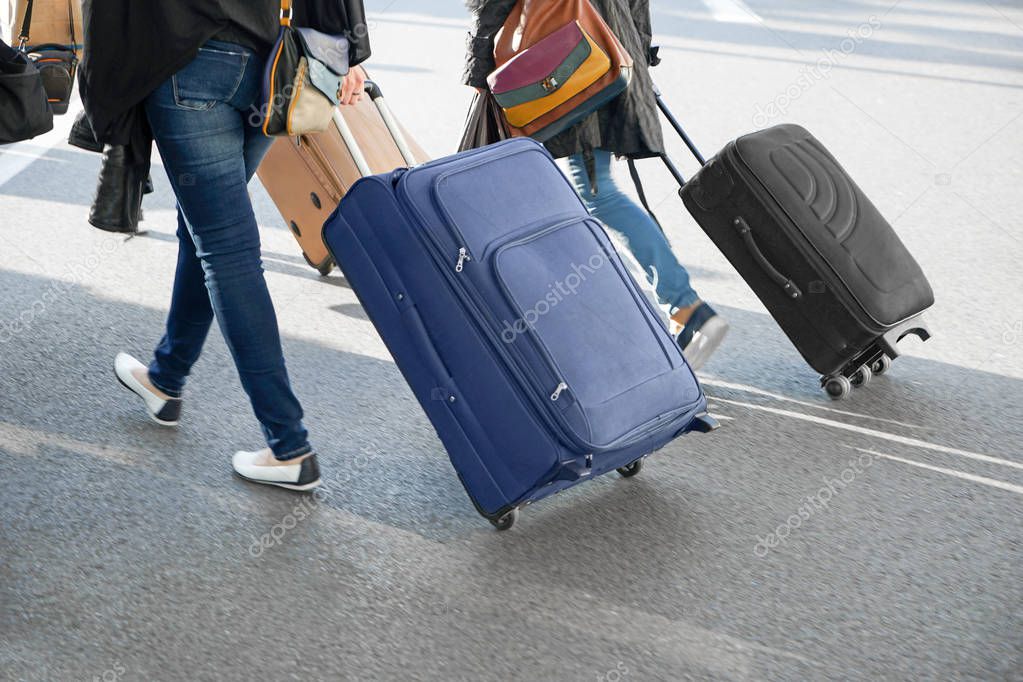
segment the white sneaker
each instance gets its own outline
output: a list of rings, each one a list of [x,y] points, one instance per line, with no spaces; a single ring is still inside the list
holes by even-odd
[[[292,460],[282,461],[276,459],[271,450],[268,448],[257,452],[238,451],[234,455],[232,461],[233,468],[237,475],[252,482],[277,486],[296,491],[305,491],[313,489],[321,485],[320,473],[315,452]]]
[[[722,318],[706,303],[702,303],[694,312],[677,337],[677,341],[691,367],[695,371],[701,369],[720,346],[729,330],[729,324]]]
[[[117,353],[114,364],[115,374],[120,384],[143,399],[149,416],[154,422],[163,426],[177,426],[180,417],[182,405],[182,399],[168,397],[157,393],[155,388],[139,379],[138,375],[147,376],[148,368],[133,357],[125,353]]]

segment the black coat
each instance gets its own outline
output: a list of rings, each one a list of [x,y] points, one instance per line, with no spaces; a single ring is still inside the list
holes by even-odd
[[[98,140],[115,144],[127,144],[139,133],[138,106],[152,91],[195,58],[201,45],[226,27],[236,23],[251,28],[263,14],[272,18],[279,12],[280,0],[83,0],[85,47],[79,78],[80,91],[85,109]],[[345,33],[351,44],[351,64],[367,60],[370,50],[362,0],[295,0],[295,23],[331,33]],[[273,20],[268,25],[273,32]]]
[[[562,157],[603,148],[620,156],[642,158],[661,154],[664,149],[663,136],[650,72],[652,34],[649,0],[592,0],[594,6],[599,11],[635,62],[634,76],[626,93],[575,127],[549,140],[546,145],[555,157]],[[494,39],[518,0],[468,0],[467,4],[477,19],[475,32],[469,36],[465,83],[475,87],[486,87],[486,76],[495,69]]]

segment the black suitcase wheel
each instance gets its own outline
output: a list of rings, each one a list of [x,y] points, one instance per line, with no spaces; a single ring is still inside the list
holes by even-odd
[[[891,358],[886,355],[873,362],[871,366],[872,373],[876,376],[880,376],[886,373],[891,368],[892,364]]]
[[[334,260],[332,258],[328,258],[320,265],[316,268],[321,276],[325,277],[329,275],[333,270],[335,266]]]
[[[640,473],[643,467],[643,460],[638,460],[623,467],[617,469],[617,471],[622,477],[627,478],[633,477]]]
[[[850,379],[853,387],[860,388],[869,384],[873,377],[873,373],[869,365],[863,365],[856,371]]]
[[[496,519],[490,519],[490,521],[495,528],[499,531],[506,531],[513,527],[518,518],[519,513],[517,508],[511,510],[500,517]]]
[[[829,397],[833,400],[842,400],[848,397],[851,393],[853,385],[849,378],[841,375],[828,377],[824,380],[823,387]]]

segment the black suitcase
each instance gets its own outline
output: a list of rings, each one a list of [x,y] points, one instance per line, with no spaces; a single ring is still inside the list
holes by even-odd
[[[934,303],[933,292],[922,270],[887,221],[823,145],[806,130],[796,125],[781,125],[739,138],[706,162],[658,94],[659,107],[702,165],[698,173],[687,183],[667,155],[662,159],[683,187],[679,192],[687,209],[758,296],[812,368],[822,374],[821,384],[832,399],[846,398],[853,387],[865,385],[873,375],[885,372],[899,354],[898,342],[911,333],[926,341],[931,335],[921,314]]]

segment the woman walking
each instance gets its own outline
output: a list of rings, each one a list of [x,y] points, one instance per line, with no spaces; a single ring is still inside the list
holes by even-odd
[[[683,328],[677,339],[691,365],[698,370],[719,346],[728,330],[728,324],[692,289],[689,274],[678,261],[662,231],[651,215],[636,203],[616,185],[612,175],[612,157],[647,158],[664,152],[664,144],[649,66],[654,59],[651,49],[652,34],[649,0],[591,0],[636,63],[632,80],[626,92],[578,125],[547,141],[546,146],[556,158],[568,158],[572,180],[591,213],[621,237],[656,287],[658,298],[672,309],[672,319]],[[475,14],[476,28],[469,38],[465,83],[478,89],[487,88],[487,77],[495,68],[495,37],[518,2],[534,2],[540,0],[468,0],[468,7]]]
[[[99,142],[131,147],[133,157],[148,162],[151,139],[155,139],[177,200],[179,252],[166,330],[147,366],[124,352],[115,357],[116,379],[141,398],[151,419],[166,427],[179,424],[186,378],[199,356],[214,317],[219,324],[268,446],[265,450],[235,453],[232,464],[237,474],[252,481],[305,491],[320,485],[319,468],[303,422],[303,410],[292,389],[284,361],[276,316],[262,270],[259,232],[246,186],[272,142],[260,132],[259,99],[265,62],[279,31],[280,0],[164,0],[156,3],[133,0],[85,0],[86,46],[80,84],[86,112]],[[295,22],[349,37],[351,64],[359,64],[370,55],[361,0],[307,0],[295,6]],[[365,73],[354,67],[344,81],[343,102],[350,105],[360,97]]]

